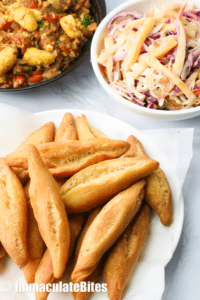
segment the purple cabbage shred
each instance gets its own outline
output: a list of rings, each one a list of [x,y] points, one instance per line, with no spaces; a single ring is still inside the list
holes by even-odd
[[[130,16],[133,20],[135,20],[142,17],[142,14],[134,12],[121,12],[117,14],[112,18],[111,19],[108,23],[107,25],[107,29],[110,30],[112,23],[119,18],[124,17]]]
[[[173,88],[173,90],[176,94],[177,93],[181,90],[176,86]]]
[[[200,67],[200,57],[198,57],[195,61],[193,65],[193,66],[195,69],[199,69]]]
[[[139,105],[144,107],[145,103],[141,101],[136,98],[131,94],[129,94],[129,95],[134,102]]]
[[[147,108],[153,109],[154,107],[153,103],[149,103],[147,106]]]
[[[153,43],[152,42],[148,37],[145,42],[147,46],[149,46]]]
[[[158,33],[150,36],[148,37],[155,40],[159,38],[160,38],[160,34]]]
[[[145,95],[148,102],[154,103],[158,101],[157,98],[153,97],[149,92],[142,92],[143,95]]]
[[[160,62],[164,65],[168,63],[169,61],[170,60],[166,57],[162,57],[161,59],[160,57]]]
[[[167,36],[172,35],[177,35],[177,33],[173,31],[167,31],[166,34]]]
[[[134,81],[134,85],[136,88],[139,82],[139,80],[135,79]]]
[[[183,16],[185,16],[188,21],[190,22],[194,20],[200,21],[200,11],[196,11],[194,12],[190,13],[192,12],[185,12],[184,11]]]
[[[171,60],[173,64],[174,61],[175,63],[175,58],[174,54],[169,54],[168,56],[167,54],[167,59]]]

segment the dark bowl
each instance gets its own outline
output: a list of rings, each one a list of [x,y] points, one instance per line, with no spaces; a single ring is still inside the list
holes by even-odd
[[[68,74],[76,68],[83,60],[87,55],[89,53],[92,39],[92,37],[91,37],[86,40],[86,41],[81,47],[80,53],[78,57],[72,62],[71,63],[69,68],[65,67],[61,70],[61,74],[49,80],[46,80],[40,83],[31,85],[25,87],[17,88],[9,88],[11,89],[5,88],[0,88],[0,92],[9,92],[24,91],[42,86],[43,86],[50,83],[55,81]],[[99,24],[106,15],[106,7],[105,0],[90,0],[91,5],[90,12],[91,15],[94,20]]]

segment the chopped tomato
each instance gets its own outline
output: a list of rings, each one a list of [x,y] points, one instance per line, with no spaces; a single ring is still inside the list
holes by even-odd
[[[63,52],[67,53],[71,52],[66,48],[66,46],[62,44],[62,45],[59,46],[59,47]]]
[[[8,36],[8,38],[14,41],[20,45],[21,45],[21,49],[22,53],[24,53],[27,47],[25,44],[26,43],[22,43],[22,39],[14,36]]]
[[[27,47],[26,46],[22,46],[21,50],[23,54],[24,53],[25,53]]]
[[[6,31],[8,30],[12,31],[14,29],[12,28],[13,22],[6,22],[6,24],[1,28]]]
[[[40,39],[40,33],[36,31],[35,34],[34,34],[36,39]]]
[[[30,77],[29,80],[30,83],[35,83],[43,80],[43,76],[41,75],[37,75]]]
[[[22,43],[21,38],[20,38],[13,36],[8,36],[8,38],[12,40],[21,45],[22,45]]]
[[[20,85],[24,84],[25,80],[25,78],[26,77],[17,75],[15,78],[15,82],[19,85]]]
[[[196,95],[200,95],[200,89],[195,89],[197,90],[193,90],[193,93]]]
[[[37,9],[38,7],[38,3],[34,1],[32,1],[30,7],[32,9]]]
[[[53,12],[53,13],[50,14],[50,16],[45,16],[42,18],[50,22],[55,23],[63,16],[61,14],[57,14]]]
[[[37,69],[34,73],[33,71],[33,76],[42,75],[43,73],[43,71],[38,69],[38,71]]]

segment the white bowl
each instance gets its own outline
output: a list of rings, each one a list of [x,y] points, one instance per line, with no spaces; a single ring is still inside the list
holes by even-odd
[[[185,3],[185,0],[176,1],[171,0],[167,2],[167,4],[165,0],[154,1],[144,0],[131,0],[124,3],[117,7],[108,14],[102,21],[98,27],[96,32],[93,38],[91,49],[91,59],[93,68],[97,78],[104,89],[112,98],[127,108],[133,111],[138,114],[148,117],[156,119],[166,120],[182,120],[192,118],[200,115],[200,105],[199,107],[176,111],[168,111],[156,110],[142,107],[127,100],[122,97],[115,92],[108,84],[103,77],[99,69],[97,61],[97,57],[100,53],[103,47],[103,43],[105,35],[107,35],[107,31],[106,26],[109,20],[118,13],[122,11],[135,11],[144,12],[149,10],[154,7],[160,7],[164,5],[168,5],[172,3]],[[199,8],[199,0],[194,0],[193,3]]]

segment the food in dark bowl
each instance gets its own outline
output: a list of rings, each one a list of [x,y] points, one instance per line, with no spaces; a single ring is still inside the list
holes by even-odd
[[[0,2],[0,89],[21,88],[40,83],[58,76],[62,73],[63,68],[70,68],[71,63],[79,56],[81,47],[97,28],[97,24],[93,19],[90,13],[91,4],[89,0],[50,0],[46,1],[34,0],[22,0],[12,1],[4,0]]]

